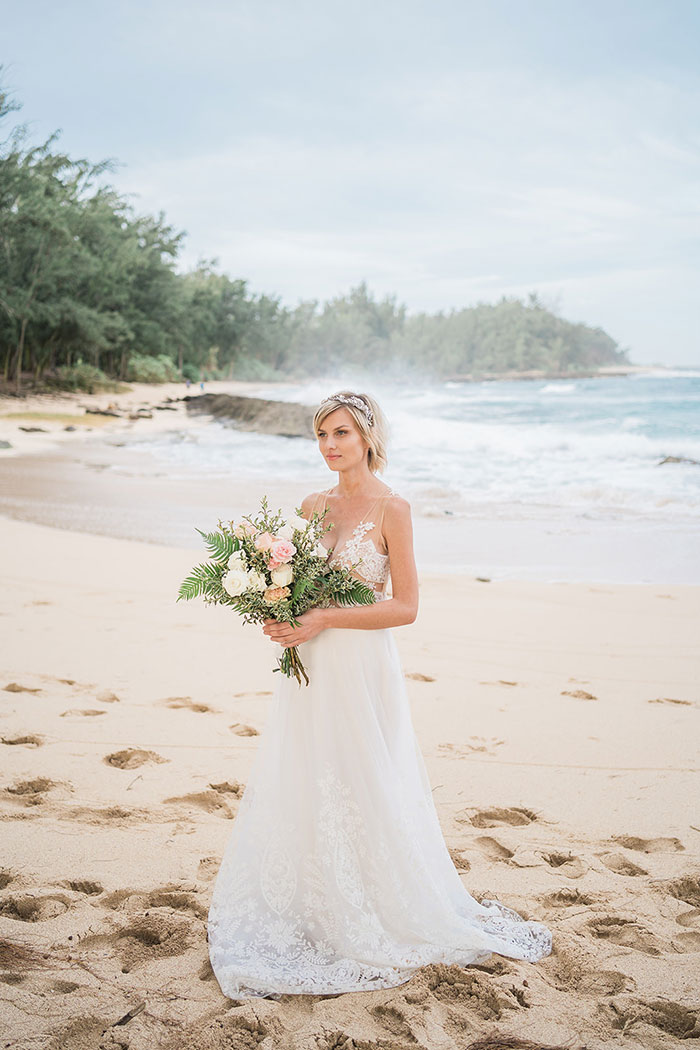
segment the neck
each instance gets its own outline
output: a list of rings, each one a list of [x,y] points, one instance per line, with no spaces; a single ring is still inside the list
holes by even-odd
[[[364,462],[339,473],[338,478],[338,496],[351,501],[372,495],[375,490],[376,479]]]

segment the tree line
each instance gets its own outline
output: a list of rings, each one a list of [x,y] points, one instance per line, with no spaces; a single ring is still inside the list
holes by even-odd
[[[319,376],[350,366],[400,376],[410,370],[432,378],[531,370],[583,371],[626,361],[626,354],[603,329],[570,323],[545,307],[533,292],[526,301],[511,297],[450,312],[410,314],[392,295],[378,300],[363,282],[346,294],[322,303],[314,299],[289,308],[276,296],[251,292],[247,281],[218,272],[214,261],[204,261],[188,274],[175,270],[184,237],[160,215],[139,215],[127,199],[104,181],[113,164],[72,158],[57,147],[58,132],[39,145],[30,145],[26,126],[19,124],[0,143],[0,365],[5,382],[20,388],[24,375],[68,387],[91,389],[111,379],[139,381],[211,378],[271,379]],[[20,108],[0,87],[0,122]]]

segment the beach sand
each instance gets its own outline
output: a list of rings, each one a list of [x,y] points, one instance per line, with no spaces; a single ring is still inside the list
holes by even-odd
[[[4,825],[0,881],[0,1045],[15,1048],[217,1050],[236,1047],[290,1050],[462,1050],[487,1035],[533,1040],[534,1046],[667,1048],[700,1038],[700,869],[698,632],[700,587],[478,581],[471,576],[420,572],[420,612],[414,624],[394,629],[416,728],[446,840],[465,886],[476,897],[494,897],[553,930],[553,955],[533,965],[495,955],[478,967],[427,966],[400,988],[336,996],[230,1001],[222,995],[208,962],[205,922],[211,889],[268,714],[275,682],[273,647],[258,627],[246,626],[227,610],[174,601],[179,583],[198,556],[191,550],[1,518],[0,523],[0,812]],[[107,500],[111,483],[97,471]]]

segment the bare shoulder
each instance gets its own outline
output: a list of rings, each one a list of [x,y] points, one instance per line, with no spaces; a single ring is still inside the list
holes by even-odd
[[[319,502],[322,494],[321,492],[313,492],[304,497],[300,505],[302,516],[309,519],[316,503]]]
[[[411,519],[411,505],[409,501],[397,493],[392,492],[386,499],[384,515],[385,520],[390,524],[393,522],[398,523],[407,521]]]

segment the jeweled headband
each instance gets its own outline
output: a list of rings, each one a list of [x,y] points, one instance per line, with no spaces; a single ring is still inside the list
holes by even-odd
[[[373,425],[374,419],[373,414],[369,406],[361,399],[353,395],[349,396],[338,393],[323,399],[322,404],[334,401],[350,405],[362,411],[365,415],[369,426]]]

